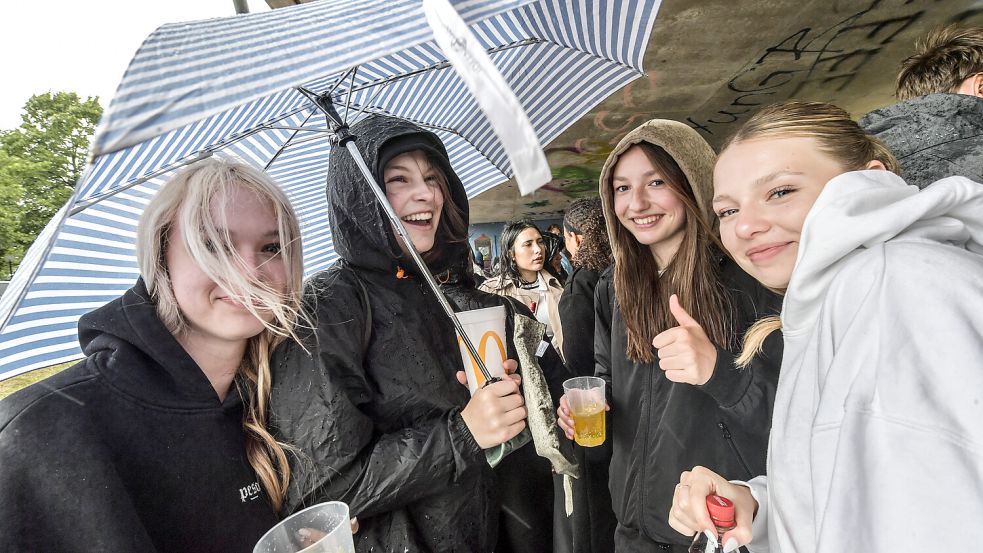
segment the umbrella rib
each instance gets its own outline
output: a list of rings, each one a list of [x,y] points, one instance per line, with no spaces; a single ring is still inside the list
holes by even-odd
[[[312,109],[302,123],[300,128],[292,127],[282,127],[285,129],[292,129],[294,131],[283,143],[272,157],[264,166],[264,170],[269,170],[270,166],[275,162],[285,149],[302,130],[314,130],[312,129],[304,129],[303,127],[313,116],[316,110]],[[281,127],[268,126],[269,129],[277,129]]]
[[[446,60],[439,63],[398,75],[394,75],[378,80],[366,83],[356,88],[352,88],[347,91],[350,96],[352,93],[357,92],[380,85],[385,85],[431,71],[448,68],[452,65]],[[544,39],[534,37],[489,49],[486,51],[490,54],[530,45],[546,42],[548,42]]]
[[[367,110],[369,114],[382,115],[386,115],[400,118],[427,129],[442,131],[457,136],[468,144],[491,165],[508,177],[508,172],[493,161],[484,153],[484,151],[475,144],[468,138],[455,129],[422,121],[402,115],[398,115],[390,113],[383,109],[375,108],[370,110],[367,105],[361,108],[360,113]]]
[[[349,91],[348,97],[346,102],[345,113],[342,123],[347,125],[350,106],[351,102],[352,95]],[[358,66],[354,66],[351,70],[351,83],[349,88],[350,92],[354,87],[355,80]]]
[[[343,82],[348,75],[354,68],[348,68],[345,72],[331,87],[325,94],[329,94],[333,93],[338,86]]]
[[[168,172],[185,166],[210,156],[216,151],[266,129],[270,124],[290,117],[309,108],[305,106],[290,111],[278,117],[269,123],[258,126],[230,137],[168,165],[125,184],[121,186],[79,202],[70,211],[69,216],[73,216],[88,208],[120,193]]]

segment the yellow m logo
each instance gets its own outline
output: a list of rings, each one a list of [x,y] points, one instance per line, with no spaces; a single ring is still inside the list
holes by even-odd
[[[489,340],[493,340],[500,354],[500,359],[504,361],[506,358],[506,349],[501,339],[497,333],[492,331],[486,331],[481,338],[476,348],[483,363],[487,363],[488,356],[487,353],[487,348],[489,344]],[[470,369],[474,375],[476,380],[478,390],[482,387],[486,380],[484,376],[478,368],[478,364],[472,355],[468,351],[468,356],[471,360],[471,365]],[[459,348],[463,343],[463,338],[458,336]]]

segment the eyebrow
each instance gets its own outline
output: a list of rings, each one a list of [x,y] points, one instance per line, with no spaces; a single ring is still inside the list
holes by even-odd
[[[280,234],[278,229],[271,229],[262,234],[261,238],[265,239],[270,238],[278,238]],[[235,236],[235,232],[229,230],[221,227],[217,227],[216,231],[221,234],[226,234],[226,233],[230,236]]]
[[[662,176],[658,171],[653,169],[646,172],[642,174],[642,178],[645,178],[656,175]],[[629,179],[625,177],[614,176],[612,179],[614,181],[628,181]]]
[[[802,175],[802,172],[785,170],[779,170],[755,179],[750,185],[754,187],[759,187],[768,183],[778,178],[789,175]],[[712,200],[712,204],[726,200],[734,200],[729,195],[721,194],[716,196]]]

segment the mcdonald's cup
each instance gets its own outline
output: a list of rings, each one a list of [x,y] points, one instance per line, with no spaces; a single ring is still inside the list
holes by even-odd
[[[505,309],[502,305],[494,307],[474,310],[457,313],[458,319],[488,370],[492,376],[504,377],[503,363],[506,358]],[[485,379],[480,370],[477,363],[473,360],[462,338],[459,335],[458,340],[470,392],[472,395],[484,385]]]

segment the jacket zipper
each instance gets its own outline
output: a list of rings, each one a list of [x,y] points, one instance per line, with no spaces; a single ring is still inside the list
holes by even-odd
[[[732,435],[727,425],[722,421],[720,421],[716,424],[721,431],[724,439],[725,439],[736,456],[739,462],[748,475],[749,478],[756,476],[752,474],[750,469],[745,460],[739,451],[732,437]]]

